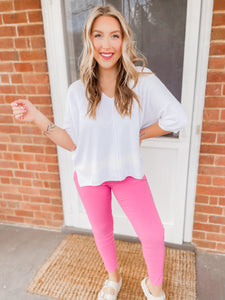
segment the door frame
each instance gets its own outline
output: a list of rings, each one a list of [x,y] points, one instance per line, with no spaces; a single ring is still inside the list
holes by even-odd
[[[185,217],[183,241],[186,242],[191,242],[192,238],[194,219],[195,202],[198,172],[201,141],[203,115],[205,100],[205,94],[207,79],[208,65],[210,46],[212,22],[214,0],[202,0],[200,4],[199,21],[199,27],[195,27],[195,24],[191,22],[191,30],[195,30],[199,28],[198,33],[198,41],[196,55],[196,69],[193,90],[194,104],[193,109],[190,141],[189,162],[187,184]],[[191,39],[190,35],[188,39]]]
[[[186,84],[182,86],[182,97],[188,97],[188,99],[193,99],[193,107],[183,107],[188,114],[191,124],[190,129],[186,132],[190,144],[188,169],[184,226],[183,242],[192,242],[192,237],[197,180],[199,155],[200,149],[202,124],[205,96],[206,83],[212,20],[213,6],[213,0],[187,0],[187,17],[185,37],[185,45],[183,71],[183,81]],[[66,40],[64,16],[64,8],[63,1],[59,0],[41,0],[46,44],[46,48],[49,73],[54,119],[55,123],[59,126],[63,127],[64,107],[65,99],[69,83],[68,64],[68,58],[66,48]],[[74,186],[74,194],[76,194],[72,173],[73,169],[71,162],[71,153],[57,146],[64,215],[64,226],[71,226],[72,220],[77,216],[71,213],[75,211],[79,212],[78,203],[71,194],[71,186]]]

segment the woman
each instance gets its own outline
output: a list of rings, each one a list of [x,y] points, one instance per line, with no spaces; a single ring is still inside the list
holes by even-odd
[[[116,300],[121,287],[122,280],[117,263],[115,244],[113,234],[113,219],[111,209],[111,190],[131,222],[142,244],[143,252],[149,276],[142,280],[141,285],[147,299],[165,300],[165,294],[162,289],[164,258],[165,249],[164,244],[164,229],[155,206],[147,180],[144,174],[143,165],[140,155],[140,145],[143,139],[160,136],[172,132],[177,132],[187,125],[187,117],[180,104],[157,77],[148,68],[135,67],[135,63],[139,60],[144,64],[144,60],[139,58],[134,48],[130,29],[125,19],[114,7],[108,5],[96,7],[87,19],[83,33],[84,44],[80,69],[81,79],[71,84],[68,91],[65,114],[65,124],[64,129],[58,127],[51,122],[27,100],[17,100],[12,103],[13,112],[16,119],[21,122],[32,122],[36,125],[56,144],[68,150],[73,152],[74,171],[74,180],[81,199],[85,208],[91,224],[96,244],[109,276],[98,296],[98,300]]]

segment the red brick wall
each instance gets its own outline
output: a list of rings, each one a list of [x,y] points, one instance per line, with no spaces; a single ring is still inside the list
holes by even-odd
[[[40,0],[9,0],[0,2],[0,117],[0,222],[58,229],[63,225],[63,217],[57,155],[56,148],[36,127],[27,124],[21,125],[13,119],[9,103],[18,98],[28,98],[44,113],[53,121],[46,53],[43,24]]]
[[[206,93],[201,144],[199,164],[195,213],[193,237],[193,241],[196,245],[198,249],[202,249],[213,252],[225,253],[225,1],[215,0],[214,5],[213,22],[212,26],[210,52]]]

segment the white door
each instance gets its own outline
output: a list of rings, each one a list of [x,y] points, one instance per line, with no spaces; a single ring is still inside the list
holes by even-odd
[[[177,28],[179,36],[177,47],[181,47],[177,53],[183,53],[182,60],[182,68],[173,65],[178,59],[175,46],[174,51],[167,50],[172,55],[168,57],[172,62],[172,67],[166,69],[162,61],[169,63],[164,56],[158,59],[158,69],[165,70],[164,74],[167,79],[167,84],[160,75],[159,77],[175,95],[180,93],[181,102],[189,117],[189,126],[177,135],[171,134],[167,136],[146,140],[142,144],[141,152],[144,162],[146,175],[158,210],[165,229],[165,241],[173,243],[182,243],[184,235],[185,213],[187,198],[189,158],[195,87],[195,77],[197,66],[197,61],[201,8],[201,0],[182,0],[177,17],[183,13],[184,29],[183,34],[181,28]],[[46,42],[55,121],[57,125],[62,125],[66,91],[69,83],[77,78],[77,71],[76,64],[81,47],[79,40],[86,13],[95,5],[108,1],[88,0],[80,2],[71,0],[61,1],[42,0],[42,5],[46,38]],[[73,178],[73,170],[70,153],[60,148],[58,150],[61,182],[65,223],[65,226],[75,227],[81,229],[91,229],[89,221],[74,185]],[[137,32],[141,30],[139,21],[145,16],[149,22],[157,24],[157,18],[159,14],[154,14],[153,4],[166,1],[127,1],[109,1],[121,9]],[[115,233],[128,236],[136,236],[134,230],[113,196],[113,208]],[[146,37],[138,40],[143,45],[146,41]],[[179,24],[169,24],[175,29]],[[184,38],[183,49],[179,43]],[[160,6],[157,6],[155,12],[159,11]],[[160,49],[155,49],[155,56]],[[155,43],[156,35],[152,34]],[[172,71],[175,76],[169,76]]]

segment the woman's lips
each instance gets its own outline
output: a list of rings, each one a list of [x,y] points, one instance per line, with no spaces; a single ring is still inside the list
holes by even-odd
[[[111,59],[114,54],[115,53],[109,52],[111,53],[107,53],[101,52],[100,54],[103,59],[107,60]]]

